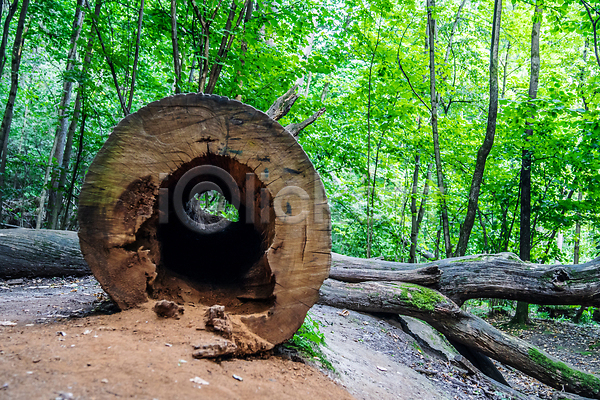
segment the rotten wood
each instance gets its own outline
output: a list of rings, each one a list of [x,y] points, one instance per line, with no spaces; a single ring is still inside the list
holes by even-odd
[[[79,199],[79,237],[84,257],[103,288],[123,310],[154,299],[206,305],[222,304],[230,313],[239,315],[247,328],[264,341],[277,344],[291,337],[301,325],[308,310],[318,298],[318,288],[329,273],[331,240],[329,211],[323,186],[312,164],[296,140],[279,124],[260,111],[236,101],[218,96],[189,94],[172,96],[150,104],[122,120],[113,132],[90,166]],[[192,186],[209,178],[218,184],[229,179],[233,186],[220,187],[233,205],[238,200],[239,220],[218,231],[206,234],[189,229],[180,215],[177,194],[180,180],[195,167],[219,167],[229,178],[200,174],[182,188],[191,194]]]

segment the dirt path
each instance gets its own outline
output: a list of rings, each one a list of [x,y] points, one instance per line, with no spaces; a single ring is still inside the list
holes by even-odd
[[[198,360],[192,358],[192,347],[202,333],[197,330],[198,316],[188,307],[180,320],[160,320],[148,307],[117,313],[93,277],[80,279],[48,279],[0,281],[0,399],[111,399],[125,397],[148,399],[204,398],[209,399],[405,399],[433,400],[442,399],[495,399],[508,398],[430,349],[424,347],[403,331],[398,320],[316,305],[309,314],[320,323],[327,345],[323,352],[335,368],[335,372],[320,371],[310,359],[299,362],[277,355],[277,351],[246,359]],[[592,371],[600,370],[599,351],[600,329],[569,324],[539,322],[530,330],[513,333],[576,365]],[[514,387],[536,398],[550,398],[555,391],[512,369],[498,365]]]

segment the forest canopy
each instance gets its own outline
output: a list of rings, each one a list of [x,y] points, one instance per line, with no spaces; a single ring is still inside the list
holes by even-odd
[[[296,137],[321,175],[332,211],[333,251],[354,256],[414,262],[457,255],[511,251],[538,263],[577,263],[600,255],[600,117],[600,2],[595,0],[521,1],[374,1],[138,0],[133,2],[81,0],[1,0],[0,91],[3,115],[0,133],[0,223],[28,227],[77,230],[77,208],[79,192],[88,166],[120,119],[149,103],[175,93],[202,92],[236,98],[263,111],[289,90],[298,98],[290,112],[278,121],[286,127],[317,117]]]

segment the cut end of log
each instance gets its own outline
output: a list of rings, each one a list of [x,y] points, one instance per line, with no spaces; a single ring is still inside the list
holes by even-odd
[[[223,97],[191,94],[169,97],[149,105],[124,119],[115,129],[90,167],[80,198],[79,214],[81,247],[85,258],[102,287],[122,309],[134,307],[152,299],[204,305],[222,304],[228,313],[238,316],[252,333],[274,345],[290,338],[302,323],[306,313],[318,298],[318,289],[328,275],[331,259],[330,217],[323,186],[313,166],[299,144],[283,127],[263,113],[243,104]],[[237,209],[239,219],[232,221],[200,211],[192,216],[187,206],[194,196],[215,190]]]

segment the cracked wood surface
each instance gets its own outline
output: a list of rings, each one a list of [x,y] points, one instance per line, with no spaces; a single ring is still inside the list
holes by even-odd
[[[272,343],[279,343],[291,337],[303,322],[306,313],[318,298],[318,289],[329,273],[331,240],[329,211],[323,186],[312,164],[296,140],[279,124],[262,112],[236,101],[217,96],[188,94],[172,96],[150,104],[122,120],[116,127],[90,167],[83,187],[79,205],[80,239],[83,255],[103,288],[121,308],[133,307],[152,298],[165,298],[176,301],[226,305],[229,312],[241,314],[245,323],[255,334]],[[178,265],[176,272],[164,262],[164,241],[159,240],[158,201],[160,190],[171,190],[175,181],[188,169],[203,164],[214,164],[226,170],[234,179],[240,189],[241,207],[247,207],[253,219],[254,228],[261,240],[261,255],[241,281],[226,285],[208,284],[186,277],[185,266]],[[236,252],[241,243],[231,243],[229,249],[221,249],[225,258]],[[246,194],[247,175],[255,181],[255,186]],[[196,254],[199,267],[208,255]]]

